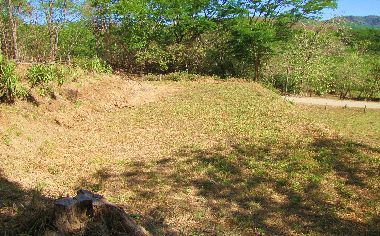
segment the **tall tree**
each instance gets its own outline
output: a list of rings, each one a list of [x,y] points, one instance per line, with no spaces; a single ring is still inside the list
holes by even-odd
[[[235,56],[248,65],[253,66],[253,76],[256,81],[260,79],[263,66],[272,53],[272,47],[278,41],[285,40],[286,36],[283,32],[290,32],[293,25],[301,19],[318,16],[321,11],[326,8],[332,8],[336,7],[336,0],[234,0],[230,1],[225,1],[219,16],[225,19],[232,19],[233,24],[226,25],[231,31],[233,36],[230,42],[234,49]]]
[[[13,55],[13,59],[17,60],[18,58],[18,54],[17,35],[17,22],[14,17],[14,7],[12,1],[13,0],[7,0],[8,13],[9,21],[9,27],[11,30],[12,43]]]
[[[3,47],[5,44],[5,29],[3,21],[3,16],[1,10],[0,13],[0,54],[1,54],[5,53],[3,51]]]

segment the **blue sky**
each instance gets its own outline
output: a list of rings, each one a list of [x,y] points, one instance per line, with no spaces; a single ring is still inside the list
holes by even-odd
[[[324,18],[331,18],[336,16],[349,15],[361,16],[374,15],[379,15],[380,17],[380,0],[338,0],[338,7],[337,9],[333,11],[331,10],[327,10],[324,15]]]

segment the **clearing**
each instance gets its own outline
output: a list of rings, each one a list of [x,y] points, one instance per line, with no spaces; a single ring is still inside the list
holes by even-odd
[[[281,235],[327,235],[331,234],[350,235],[377,235],[380,231],[380,182],[379,178],[380,158],[380,130],[379,111],[360,112],[360,120],[371,120],[372,124],[355,124],[356,130],[349,130],[353,120],[341,121],[349,114],[353,115],[359,111],[353,110],[338,118],[339,110],[329,110],[323,113],[315,108],[294,106],[258,84],[241,81],[218,81],[210,80],[171,82],[141,82],[113,77],[89,78],[64,86],[57,95],[58,99],[44,99],[39,107],[22,101],[14,105],[0,105],[0,232],[37,234],[44,228],[50,227],[49,220],[43,218],[44,206],[52,199],[74,193],[78,188],[85,188],[103,195],[112,202],[123,206],[140,223],[155,235],[251,235],[258,234]],[[359,133],[372,128],[371,135]]]

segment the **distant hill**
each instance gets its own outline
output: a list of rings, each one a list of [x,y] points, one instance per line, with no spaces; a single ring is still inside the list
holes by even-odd
[[[355,27],[365,27],[376,28],[380,28],[380,16],[371,15],[369,16],[348,16],[338,17],[338,19],[341,19],[345,21]]]

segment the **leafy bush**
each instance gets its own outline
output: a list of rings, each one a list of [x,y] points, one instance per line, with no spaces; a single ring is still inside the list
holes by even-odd
[[[339,93],[343,99],[353,90],[359,91],[366,74],[361,57],[348,52],[347,46],[334,34],[331,31],[323,30],[315,32],[311,30],[299,30],[288,43],[277,45],[275,55],[271,57],[266,66],[265,74],[266,76],[265,81],[284,92],[289,93],[297,93],[304,92],[321,95],[327,93]]]
[[[145,79],[149,81],[159,81],[163,80],[176,81],[193,81],[198,79],[207,78],[204,76],[198,75],[185,72],[174,72],[172,73],[171,73],[163,75],[159,75],[149,74],[145,76]],[[206,77],[209,78],[218,79],[218,77]]]
[[[178,43],[170,45],[165,49],[168,54],[170,59],[169,64],[169,71],[186,71],[193,74],[202,73],[202,74],[207,73],[205,69],[209,70],[210,65],[205,61],[206,57],[206,53],[211,43],[205,43],[206,40],[203,41],[199,39],[194,39],[191,43],[187,44],[180,44]],[[202,35],[202,37],[206,37],[206,35]],[[213,60],[215,62],[215,56]]]
[[[6,61],[0,53],[0,100],[9,102],[13,102],[16,97],[23,96],[24,94],[22,89],[19,89],[19,79],[15,73],[14,71],[15,69],[15,64],[10,62]]]
[[[62,66],[58,65],[54,65],[36,64],[29,68],[27,72],[27,77],[30,83],[32,88],[38,86],[40,95],[44,96],[48,94],[52,94],[53,90],[51,82],[56,82],[60,86],[65,82],[71,72],[69,67]]]
[[[151,43],[153,44],[148,45],[145,49],[137,53],[136,57],[137,61],[140,65],[142,67],[146,70],[154,72],[164,72],[168,70],[169,56],[169,55],[166,51],[159,47],[159,45],[155,43]]]
[[[366,87],[365,85],[366,96],[370,98],[374,98],[376,95],[376,94],[380,93],[380,57],[376,58],[370,63],[369,75],[367,79],[366,80]]]
[[[363,91],[363,88],[365,88],[365,78],[367,78],[368,74],[365,61],[363,59],[358,53],[351,53],[343,56],[339,62],[338,66],[334,71],[335,81],[334,86],[337,93],[338,91],[340,98],[344,99],[348,97],[353,95],[353,92],[358,91]]]
[[[173,72],[175,73],[171,73],[164,76],[166,80],[176,81],[189,80],[191,81],[196,80],[197,76],[197,75],[186,73],[188,72]]]
[[[72,79],[74,72],[72,68],[64,65],[60,66],[57,65],[52,68],[53,72],[55,75],[55,79],[60,86],[64,84],[67,80]]]
[[[288,93],[298,93],[301,91],[300,82],[296,79],[294,77],[290,77],[285,75],[279,74],[275,74],[269,79],[271,80],[266,80],[265,82],[272,85],[275,88],[283,92]]]
[[[85,70],[95,73],[112,73],[112,69],[110,65],[108,64],[103,60],[98,57],[93,57],[95,58],[75,58],[74,61],[74,65],[79,67]]]
[[[46,85],[51,81],[55,81],[60,85],[64,84],[65,75],[63,70],[57,66],[53,65],[37,64],[29,68],[27,72],[27,77],[33,87],[42,85],[42,86]]]

